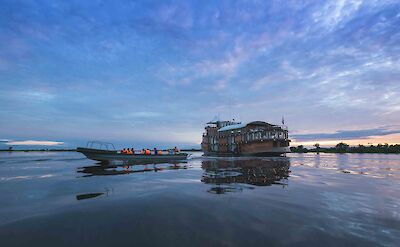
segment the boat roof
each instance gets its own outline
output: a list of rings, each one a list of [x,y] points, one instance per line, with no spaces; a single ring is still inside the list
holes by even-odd
[[[247,123],[241,123],[239,124],[235,124],[226,126],[219,129],[218,132],[232,130],[242,128],[247,126]]]
[[[243,128],[249,125],[269,125],[268,123],[261,121],[254,121],[250,122],[244,123],[229,125],[219,129],[218,132],[226,131],[231,130]]]

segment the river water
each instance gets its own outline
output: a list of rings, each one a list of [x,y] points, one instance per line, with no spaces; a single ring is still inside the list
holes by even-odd
[[[86,159],[83,155],[73,152],[0,152],[0,246],[400,246],[400,155],[372,154],[291,154],[287,157],[271,158],[203,158],[200,153],[194,153],[187,162],[168,164],[127,165],[122,163],[102,164]]]

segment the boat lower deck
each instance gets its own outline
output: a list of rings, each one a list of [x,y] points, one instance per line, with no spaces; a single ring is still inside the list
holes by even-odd
[[[205,156],[250,156],[248,157],[254,156],[258,157],[273,156],[282,156],[286,154],[286,153],[290,153],[290,149],[287,147],[279,147],[275,148],[270,148],[267,150],[263,151],[243,152],[236,153],[234,152],[218,152],[206,151],[204,152]]]

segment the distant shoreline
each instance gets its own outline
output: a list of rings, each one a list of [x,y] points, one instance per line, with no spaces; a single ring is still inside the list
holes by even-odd
[[[392,154],[400,154],[400,144],[393,144],[389,145],[388,143],[383,144],[364,146],[365,145],[351,146],[342,142],[333,147],[327,148],[320,147],[319,143],[314,144],[314,148],[309,149],[304,147],[303,145],[298,145],[300,146],[290,148],[291,152],[296,153],[306,153],[310,152],[319,153],[369,153]]]
[[[16,150],[0,149],[0,152],[75,152],[78,150],[74,149],[42,149],[26,150]]]
[[[76,149],[31,149],[17,150],[13,149],[13,150],[4,149],[0,149],[0,152],[75,152],[78,150]],[[183,151],[200,152],[203,150],[199,149],[182,149],[179,151]],[[167,150],[162,150],[165,151]]]
[[[400,154],[400,152],[372,152],[348,151],[347,152],[333,151],[324,150],[320,151],[313,150],[310,150],[306,151],[291,151],[291,153],[318,153],[316,154],[323,153],[327,153],[344,154],[352,154],[350,153],[359,154]]]
[[[314,148],[308,149],[301,145],[296,147],[290,147],[291,153],[356,153],[361,154],[359,153],[393,154],[400,154],[400,144],[392,145],[382,145],[372,146],[374,145],[368,146],[362,146],[362,145],[351,147],[344,143],[340,143],[334,147],[326,148],[319,147],[317,143],[318,148]],[[5,149],[0,149],[0,152],[76,152],[78,149],[11,149],[13,150]],[[203,150],[201,149],[190,148],[192,149],[181,149],[182,152],[200,152]]]
[[[328,150],[322,150],[318,151],[314,150],[300,151],[295,150],[297,151],[291,151],[291,153],[318,153],[316,154],[322,153],[326,153],[345,154],[352,154],[350,153],[359,154],[400,154],[400,152],[359,152],[353,151],[343,152]],[[58,150],[49,150],[41,149],[39,150],[0,150],[0,152],[77,152],[77,150],[76,149],[72,149],[64,150],[66,149]],[[186,149],[180,151],[185,152],[202,152],[202,150],[198,149],[190,149],[186,150]]]

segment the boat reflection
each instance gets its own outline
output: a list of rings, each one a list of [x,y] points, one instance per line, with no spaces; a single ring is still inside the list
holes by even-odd
[[[167,163],[163,162],[139,163],[125,163],[120,163],[96,162],[96,165],[90,166],[80,167],[77,172],[86,174],[81,177],[101,176],[114,175],[120,175],[136,173],[149,172],[156,172],[160,171],[167,170],[188,169],[187,162],[171,162]]]
[[[100,196],[104,194],[103,192],[99,192],[95,193],[89,193],[76,195],[76,199],[78,200],[82,200],[94,198]]]
[[[226,160],[222,159],[208,160],[202,160],[202,168],[204,172],[201,181],[206,184],[217,185],[208,190],[209,193],[222,194],[229,192],[241,192],[243,188],[250,189],[254,189],[254,187],[243,186],[243,184],[258,186],[269,186],[275,184],[283,185],[284,187],[288,185],[288,179],[290,171],[290,162],[289,158],[285,158],[258,159],[230,159]]]
[[[113,194],[114,191],[113,188],[111,188],[105,187],[102,192],[92,192],[80,194],[76,195],[76,200],[80,201],[81,200],[91,199],[104,196],[108,197],[109,195]]]

